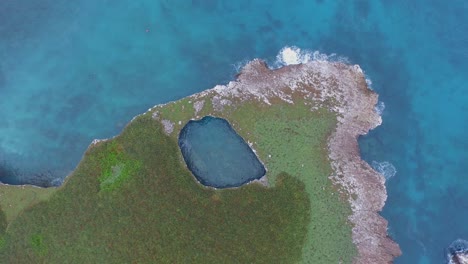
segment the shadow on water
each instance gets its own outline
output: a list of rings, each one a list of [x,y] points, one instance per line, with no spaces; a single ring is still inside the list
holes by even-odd
[[[62,179],[50,171],[44,171],[38,172],[26,173],[22,171],[17,167],[10,164],[6,161],[0,161],[0,182],[5,184],[18,185],[22,185],[24,184],[37,186],[42,187],[54,187],[62,185]]]
[[[13,167],[6,163],[6,161],[0,161],[0,180],[2,183],[13,184],[18,184],[19,172],[19,170]]]

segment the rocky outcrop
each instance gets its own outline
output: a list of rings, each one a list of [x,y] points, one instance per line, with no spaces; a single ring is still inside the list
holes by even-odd
[[[372,129],[381,124],[381,118],[375,110],[378,99],[378,95],[367,87],[364,74],[358,65],[353,66],[338,62],[318,61],[312,61],[304,64],[285,66],[278,69],[269,69],[265,63],[259,60],[254,60],[246,65],[235,80],[226,85],[220,85],[197,96],[205,96],[208,92],[212,97],[213,108],[221,111],[225,105],[240,100],[257,100],[266,104],[271,104],[276,100],[281,100],[294,105],[294,98],[303,98],[310,102],[311,111],[320,107],[326,107],[337,114],[338,122],[335,132],[330,136],[328,144],[329,157],[335,174],[329,176],[346,193],[353,212],[349,219],[353,225],[352,233],[353,241],[357,247],[359,253],[354,263],[391,263],[401,252],[397,244],[387,236],[387,221],[379,215],[385,203],[387,197],[384,177],[375,171],[360,157],[357,138]]]
[[[458,239],[452,243],[448,249],[447,258],[449,264],[468,264],[468,241],[460,239]]]
[[[456,253],[452,255],[451,254],[449,261],[450,264],[468,264],[468,253]]]

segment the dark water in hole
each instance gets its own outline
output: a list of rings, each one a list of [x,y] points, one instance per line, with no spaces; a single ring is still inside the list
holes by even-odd
[[[194,175],[198,181],[204,185],[219,188],[237,187],[253,180],[261,178],[265,174],[266,170],[253,151],[245,141],[236,132],[225,119],[208,116],[198,120],[189,121],[181,131],[179,137],[179,146],[189,169]]]

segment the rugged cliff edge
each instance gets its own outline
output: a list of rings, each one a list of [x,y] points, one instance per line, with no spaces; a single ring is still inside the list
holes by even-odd
[[[329,157],[331,161],[334,172],[330,177],[335,183],[343,187],[348,194],[353,213],[350,217],[353,226],[353,241],[358,249],[358,256],[355,260],[356,263],[388,263],[401,254],[398,245],[387,236],[387,221],[379,215],[386,201],[385,179],[360,158],[357,138],[381,124],[381,117],[375,112],[375,106],[378,101],[378,95],[368,88],[362,71],[358,65],[352,66],[337,62],[315,61],[304,64],[286,66],[276,70],[270,70],[265,63],[259,60],[254,60],[245,66],[239,75],[237,81],[230,83],[226,86],[218,86],[206,93],[214,92],[213,103],[215,108],[222,109],[224,103],[228,103],[236,97],[245,100],[254,98],[268,104],[277,99],[283,100],[289,103],[294,103],[294,98],[299,96],[312,101],[317,105],[328,107],[338,114],[338,124],[335,132],[330,136],[328,144]]]

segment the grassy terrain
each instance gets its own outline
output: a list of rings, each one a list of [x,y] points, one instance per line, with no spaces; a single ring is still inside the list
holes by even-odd
[[[195,181],[182,162],[177,145],[173,138],[166,136],[157,122],[146,114],[136,120],[117,138],[110,142],[101,143],[88,151],[77,169],[64,186],[57,191],[47,200],[27,209],[9,225],[0,257],[6,263],[63,263],[75,261],[81,263],[199,263],[285,263],[300,260],[302,245],[305,239],[310,207],[304,184],[295,178],[281,173],[275,188],[266,188],[254,183],[238,189],[216,190],[202,187]],[[125,159],[141,161],[141,166],[116,188],[104,192],[100,179],[107,172],[107,168]],[[117,148],[124,158],[112,158]],[[112,160],[109,164],[102,163],[102,158]]]
[[[344,197],[339,197],[336,190],[327,176],[331,174],[331,168],[330,163],[327,159],[327,150],[326,139],[335,125],[335,116],[329,112],[323,109],[312,114],[303,115],[305,111],[309,111],[309,107],[298,103],[294,108],[283,106],[270,107],[268,111],[262,111],[262,109],[249,109],[249,106],[239,108],[233,115],[233,120],[242,120],[237,124],[242,131],[250,131],[249,127],[255,128],[249,137],[258,153],[264,161],[267,168],[270,182],[274,183],[279,172],[286,172],[301,180],[305,185],[311,207],[310,219],[307,238],[303,251],[303,263],[337,263],[341,261],[350,264],[357,251],[352,243],[351,230],[347,218],[351,211]],[[245,118],[241,119],[236,118],[250,116],[250,120]],[[247,114],[253,112],[258,114],[253,116]]]
[[[46,200],[58,189],[53,187],[49,188],[41,188],[33,186],[22,186],[0,185],[0,207],[5,215],[6,222],[10,222],[15,219],[17,215],[21,213],[24,209],[29,207],[41,201]]]
[[[344,197],[340,197],[327,177],[332,172],[327,156],[326,141],[336,124],[336,117],[324,109],[310,113],[310,106],[299,100],[293,105],[278,103],[268,106],[254,102],[236,103],[220,113],[213,110],[211,103],[207,99],[202,110],[195,116],[193,106],[193,98],[186,98],[155,109],[159,120],[170,120],[174,125],[174,131],[169,135],[165,134],[160,123],[152,118],[152,113],[147,113],[135,119],[120,136],[110,141],[102,142],[88,150],[79,166],[63,187],[35,196],[34,202],[19,202],[23,190],[18,186],[7,202],[0,201],[4,214],[0,214],[0,259],[7,263],[267,263],[350,263],[356,252],[351,239],[351,226],[346,220],[351,211]],[[185,123],[192,118],[213,115],[226,118],[243,138],[252,143],[260,159],[264,162],[271,188],[252,183],[236,189],[216,190],[200,186],[187,169],[177,145],[178,133]],[[0,195],[4,188],[11,186],[0,186]],[[9,204],[13,204],[13,209],[5,208]],[[31,197],[30,189],[24,196]]]
[[[294,105],[283,102],[277,102],[270,106],[263,104],[248,102],[237,102],[232,106],[226,106],[222,113],[216,112],[208,105],[201,111],[202,115],[214,115],[227,119],[245,140],[251,142],[258,155],[268,169],[267,176],[271,186],[275,186],[277,174],[285,172],[304,183],[311,208],[306,241],[303,248],[302,257],[302,263],[351,263],[353,258],[357,253],[355,246],[352,242],[351,225],[346,218],[352,213],[345,197],[340,197],[335,187],[328,178],[332,171],[330,164],[327,158],[327,140],[336,125],[336,116],[325,109],[320,109],[314,112],[310,111],[311,106],[303,100],[296,98]],[[175,131],[183,126],[188,119],[193,118],[193,109],[188,98],[168,105],[161,109],[161,118],[174,120],[177,127]],[[177,133],[172,133],[173,138],[177,138]],[[178,120],[182,120],[182,125],[178,125]]]

